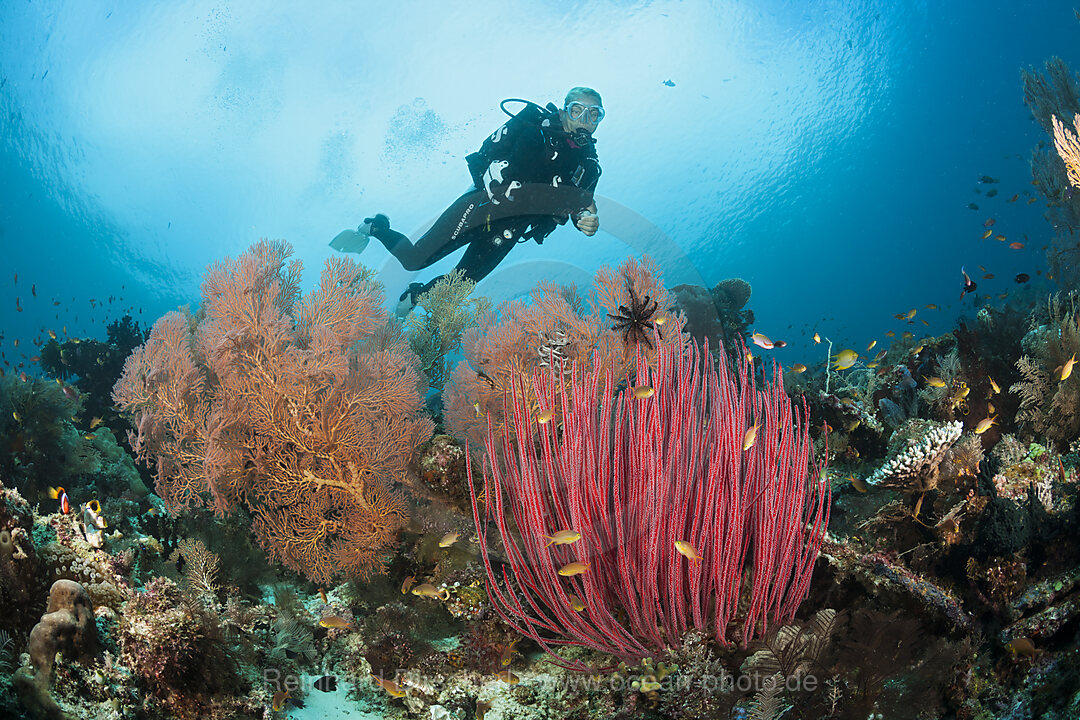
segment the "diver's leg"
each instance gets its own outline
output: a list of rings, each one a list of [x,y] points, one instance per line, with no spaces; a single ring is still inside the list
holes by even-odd
[[[514,232],[511,238],[507,238],[500,233],[493,234],[478,228],[469,234],[471,241],[454,269],[463,271],[464,279],[477,283],[493,271],[517,243],[518,233]],[[431,289],[437,282],[447,275],[443,274],[435,277],[423,284],[414,283],[402,295],[402,301],[409,295],[414,304],[416,297]]]
[[[479,228],[474,226],[483,221],[477,209],[487,199],[485,191],[473,190],[462,195],[439,217],[428,231],[413,244],[406,235],[389,228],[388,223],[375,222],[371,232],[402,265],[405,270],[416,271],[428,267],[471,241],[470,231]]]

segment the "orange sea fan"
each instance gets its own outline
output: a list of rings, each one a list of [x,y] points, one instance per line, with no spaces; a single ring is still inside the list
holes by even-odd
[[[284,241],[261,242],[238,258],[213,265],[207,274],[200,322],[172,312],[157,322],[147,343],[130,356],[113,398],[137,422],[132,444],[142,461],[157,464],[157,490],[174,511],[207,503],[222,514],[242,505],[253,515],[255,536],[272,558],[322,584],[338,576],[363,577],[381,567],[382,552],[406,518],[404,500],[391,488],[401,479],[414,450],[430,437],[434,425],[421,413],[423,398],[415,356],[381,307],[381,293],[363,268],[348,260],[329,260],[315,292],[299,298],[300,263],[285,263],[292,250]]]
[[[639,349],[652,364],[657,350],[650,330],[648,343],[612,329],[618,324],[611,317],[632,304],[631,291],[638,299],[650,298],[650,305],[655,301],[656,311],[652,318],[663,318],[659,338],[660,347],[685,341],[682,332],[684,318],[666,310],[672,303],[653,261],[629,259],[616,270],[603,268],[595,276],[593,292],[586,300],[574,289],[543,281],[532,291],[529,302],[503,303],[496,312],[484,317],[463,337],[464,360],[454,371],[443,393],[444,418],[453,435],[481,443],[487,432],[489,418],[496,433],[505,425],[504,396],[516,380],[531,377],[534,369],[552,366],[569,372],[575,362],[590,370],[597,362],[602,370],[610,369],[625,382],[632,382],[636,355]],[[540,408],[534,392],[528,388],[525,404],[537,413]]]

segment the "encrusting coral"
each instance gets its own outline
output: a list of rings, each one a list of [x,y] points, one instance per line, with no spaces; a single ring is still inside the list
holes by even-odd
[[[348,260],[328,259],[317,290],[300,298],[300,261],[286,262],[292,251],[285,241],[262,241],[237,258],[210,267],[203,285],[203,304],[197,317],[171,311],[156,323],[147,342],[128,359],[113,398],[135,421],[131,444],[140,460],[157,464],[157,491],[173,511],[209,503],[220,515],[244,506],[253,516],[255,536],[271,558],[323,584],[338,576],[366,576],[381,569],[384,549],[406,518],[405,503],[392,484],[401,479],[416,448],[431,436],[433,423],[421,415],[422,393],[416,358],[381,306],[381,290],[364,269]]]

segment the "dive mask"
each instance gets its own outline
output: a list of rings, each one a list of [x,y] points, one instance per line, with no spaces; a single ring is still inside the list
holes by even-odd
[[[597,124],[604,118],[605,114],[604,108],[598,105],[586,105],[582,103],[574,101],[567,104],[564,108],[570,118],[576,121],[588,124]]]

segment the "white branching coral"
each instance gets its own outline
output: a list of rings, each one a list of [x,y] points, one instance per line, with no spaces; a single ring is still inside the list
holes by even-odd
[[[885,463],[866,480],[871,484],[884,484],[917,491],[930,489],[935,485],[937,470],[947,451],[961,435],[962,425],[959,421],[939,422],[913,420],[895,434],[906,439]]]

